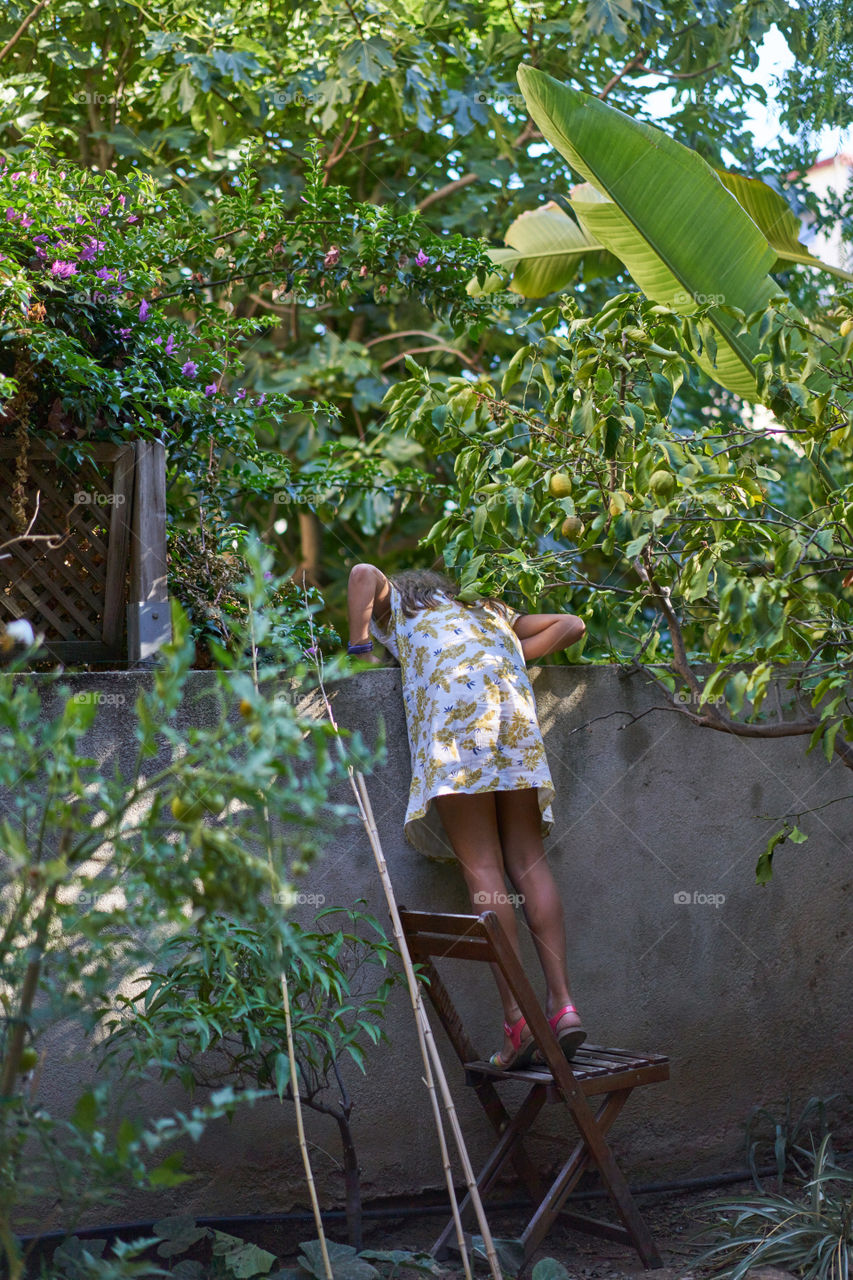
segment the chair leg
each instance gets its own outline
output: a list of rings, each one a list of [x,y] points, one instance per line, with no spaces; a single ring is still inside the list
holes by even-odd
[[[574,1218],[576,1227],[583,1230],[586,1222],[595,1234],[608,1236],[634,1245],[646,1267],[653,1268],[662,1265],[658,1251],[626,1185],[627,1201],[618,1199],[613,1187],[605,1184],[625,1225],[621,1227],[561,1212],[564,1202],[593,1160],[586,1142],[581,1138],[522,1234],[526,1260],[539,1247],[559,1215],[568,1220]],[[594,1119],[602,1134],[606,1134],[632,1091],[625,1089],[608,1094],[596,1113]]]
[[[516,1146],[520,1143],[546,1101],[546,1091],[544,1085],[533,1085],[517,1113],[510,1121],[483,1167],[476,1181],[478,1191],[484,1197],[495,1182],[502,1168],[511,1157]],[[452,1217],[443,1230],[431,1252],[438,1260],[447,1255],[449,1243],[455,1232],[455,1223]],[[471,1203],[470,1193],[466,1195],[459,1207],[460,1219],[464,1221],[464,1215]]]

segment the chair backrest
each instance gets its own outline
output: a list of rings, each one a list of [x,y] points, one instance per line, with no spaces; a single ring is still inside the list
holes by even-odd
[[[412,959],[426,962],[427,975],[430,979],[430,996],[446,1026],[450,1019],[458,1030],[461,1020],[443,985],[436,981],[437,975],[429,962],[431,957],[481,960],[496,965],[504,976],[555,1080],[567,1101],[578,1102],[582,1096],[570,1066],[560,1051],[539,999],[512,948],[495,912],[487,911],[478,916],[408,911],[401,907],[400,916]],[[457,1036],[453,1041],[458,1053],[462,1057],[462,1046]]]

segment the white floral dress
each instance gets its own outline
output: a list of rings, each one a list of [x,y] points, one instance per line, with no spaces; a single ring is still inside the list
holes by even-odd
[[[391,613],[383,626],[371,618],[370,631],[400,662],[407,728],[411,753],[412,780],[404,825],[405,836],[418,851],[438,861],[455,861],[453,850],[431,800],[437,795],[526,789],[537,786],[543,838],[553,827],[551,804],[555,794],[536,711],[535,700],[520,641],[511,627],[519,613],[511,612],[508,619],[487,602],[468,608],[442,593],[439,606],[422,609],[409,619],[403,616],[398,589],[391,583]]]

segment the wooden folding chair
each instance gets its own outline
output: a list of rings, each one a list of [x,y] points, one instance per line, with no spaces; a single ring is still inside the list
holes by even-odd
[[[660,1256],[605,1136],[634,1088],[669,1078],[669,1058],[584,1044],[570,1064],[564,1058],[534,990],[521,967],[494,911],[475,916],[409,911],[401,907],[400,915],[411,954],[427,981],[425,990],[464,1068],[466,1083],[472,1086],[499,1139],[476,1181],[484,1199],[509,1160],[536,1207],[521,1236],[525,1264],[542,1242],[559,1214],[564,1223],[590,1234],[633,1245],[647,1269],[662,1266]],[[478,1054],[434,965],[433,956],[489,962],[500,968],[548,1065],[509,1072],[494,1068]],[[539,1171],[523,1146],[525,1137],[545,1102],[564,1102],[578,1135],[567,1158],[550,1187],[543,1186]],[[595,1167],[624,1225],[562,1210],[565,1201],[587,1167]],[[530,1082],[530,1089],[513,1117],[506,1108],[494,1085],[509,1080]],[[446,1257],[452,1247],[455,1226],[451,1218],[432,1250],[437,1258]],[[459,1210],[464,1214],[471,1201],[467,1195]],[[596,1096],[595,1112],[586,1099]]]

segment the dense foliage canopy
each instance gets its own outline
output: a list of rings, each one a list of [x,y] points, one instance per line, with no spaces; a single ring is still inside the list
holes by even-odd
[[[798,177],[815,156],[817,126],[849,123],[843,52],[851,43],[850,19],[838,4],[746,0],[741,4],[582,0],[565,3],[245,4],[237,8],[56,4],[7,10],[0,59],[5,79],[0,135],[11,176],[29,169],[32,152],[90,170],[92,182],[148,193],[147,231],[120,233],[140,268],[114,307],[154,306],[159,335],[179,323],[204,340],[219,416],[194,386],[163,380],[150,313],[122,322],[137,365],[160,382],[162,434],[171,441],[171,537],[185,550],[208,518],[226,552],[245,525],[257,525],[288,563],[321,587],[336,618],[349,565],[371,558],[388,570],[444,557],[469,590],[499,589],[523,608],[574,608],[589,624],[584,649],[561,659],[634,662],[682,693],[681,711],[725,731],[802,732],[847,756],[843,698],[849,622],[849,299],[846,280],[821,271],[798,242],[795,213],[808,203],[823,219],[847,217],[841,196],[821,210]],[[712,166],[746,211],[746,222],[708,223],[704,260],[683,296],[668,293],[641,260],[648,245],[680,280],[660,218],[672,199],[679,161],[662,148],[628,217],[636,243],[608,222],[626,207],[567,116],[555,130],[548,94],[534,107],[520,64],[571,90],[577,107],[597,98],[596,129],[644,120],[677,141],[693,167]],[[760,42],[774,24],[797,58],[780,91],[783,117],[797,134],[771,151],[757,150],[744,110],[765,91],[754,79]],[[530,236],[532,210],[593,243],[554,266],[535,252],[491,279],[484,249]],[[761,722],[776,663],[806,664],[798,697],[816,698],[817,714],[788,706],[786,728]],[[21,252],[24,207],[9,197],[19,307],[44,266]],[[81,307],[78,278],[48,281],[57,316]],[[150,384],[144,379],[123,431],[151,429]],[[715,664],[704,694],[692,667]],[[525,294],[554,293],[538,314]],[[682,240],[702,240],[691,213]],[[734,379],[723,367],[732,350],[740,363]],[[755,288],[741,264],[747,240]]]

